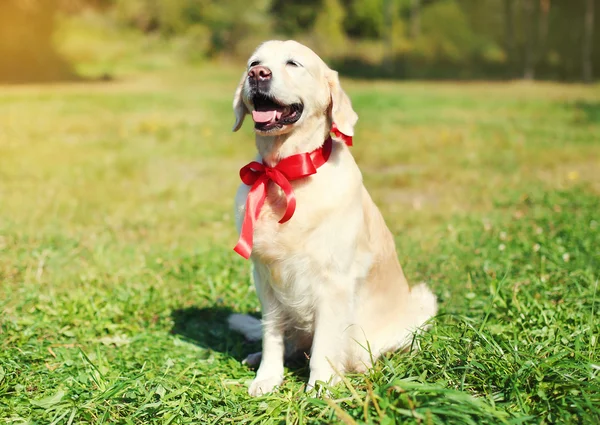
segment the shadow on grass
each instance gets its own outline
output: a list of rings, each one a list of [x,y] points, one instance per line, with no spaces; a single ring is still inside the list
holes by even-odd
[[[225,354],[241,362],[250,354],[261,351],[261,342],[249,342],[240,334],[229,329],[227,319],[234,311],[227,307],[214,306],[203,308],[192,307],[175,310],[170,314],[174,323],[171,333],[205,349]],[[308,379],[307,357],[302,353],[298,353],[286,360],[286,366],[292,370],[293,374],[301,378]]]
[[[242,335],[229,329],[227,322],[227,318],[234,313],[230,308],[217,306],[203,308],[193,307],[174,310],[171,314],[174,325],[171,331],[172,334],[178,335],[191,342],[203,348],[229,355],[239,361],[242,361],[248,354],[260,351],[260,342],[247,342]]]

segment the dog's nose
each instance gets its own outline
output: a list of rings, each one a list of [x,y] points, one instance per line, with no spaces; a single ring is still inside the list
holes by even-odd
[[[272,73],[270,69],[265,66],[258,65],[251,68],[248,73],[248,77],[253,80],[257,82],[262,81],[266,81],[271,79]]]

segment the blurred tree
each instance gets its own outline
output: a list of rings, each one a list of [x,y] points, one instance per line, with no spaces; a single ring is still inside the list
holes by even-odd
[[[274,20],[274,28],[276,33],[288,36],[294,36],[303,33],[312,28],[318,13],[322,6],[323,0],[304,0],[300,1],[288,0],[273,0],[270,11]]]
[[[593,60],[592,56],[593,52],[594,7],[594,0],[586,0],[583,41],[583,62],[582,66],[583,74],[583,80],[588,83],[593,82],[593,74],[592,70],[593,64]]]
[[[166,37],[178,36],[191,39],[194,43],[186,43],[192,48],[198,49],[200,53],[208,56],[226,52],[232,55],[246,53],[271,34],[272,30],[271,0],[114,0],[114,10],[118,20],[146,32],[158,32]]]
[[[421,30],[421,0],[411,0],[411,7],[410,22],[411,20],[410,28],[410,32],[411,38],[415,39],[419,37]]]
[[[393,75],[395,66],[394,30],[394,25],[397,14],[395,0],[384,0],[383,4],[382,13],[384,17],[385,29],[385,36],[384,40],[385,48],[384,63],[383,65],[389,75]]]
[[[332,58],[338,56],[344,53],[344,46],[346,39],[343,23],[344,23],[345,12],[338,0],[323,0],[322,8],[318,14],[314,23],[313,31],[316,46],[324,56]]]
[[[539,39],[538,57],[543,59],[546,55],[547,43],[549,27],[549,19],[551,4],[551,0],[540,0],[540,6]]]
[[[351,37],[366,39],[380,39],[386,29],[385,24],[384,0],[353,0],[347,7],[347,16],[345,22],[345,29]]]
[[[52,42],[55,28],[55,14],[58,8],[58,0],[32,0],[28,1],[10,0],[1,0],[0,8],[0,82],[11,82],[54,81],[77,78],[75,73],[66,61],[60,56]]]
[[[212,31],[213,47],[211,54],[226,52],[230,54],[245,57],[261,42],[271,37],[273,29],[272,15],[269,13],[271,8],[271,0],[222,0],[220,1],[211,1],[206,10],[206,24]]]
[[[423,10],[421,20],[422,35],[415,43],[417,54],[428,60],[437,60],[453,62],[468,61],[471,56],[476,53],[481,36],[473,33],[466,16],[456,0],[443,0],[432,4]]]
[[[514,12],[514,0],[504,0],[504,8],[505,30],[505,38],[504,47],[506,51],[507,59],[508,76],[511,77],[514,75],[515,61],[515,35]]]
[[[55,12],[61,9],[72,14],[91,6],[113,22],[173,40],[177,50],[189,59],[218,55],[245,56],[264,39],[293,37],[312,45],[326,58],[351,58],[351,65],[364,70],[368,67],[376,67],[387,76],[409,75],[419,77],[492,77],[521,75],[525,78],[593,79],[592,70],[600,65],[600,32],[594,32],[594,12],[600,5],[600,0],[255,0],[0,0],[0,78],[27,78],[28,73],[45,74],[45,80],[74,74],[51,46]]]
[[[539,6],[539,0],[524,0],[523,4],[525,19],[524,18],[525,32],[525,48],[524,69],[523,78],[527,80],[533,80],[535,76],[535,61],[537,38],[537,29]]]

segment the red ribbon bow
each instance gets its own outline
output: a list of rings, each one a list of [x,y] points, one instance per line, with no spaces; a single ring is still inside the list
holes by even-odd
[[[267,186],[270,180],[281,188],[285,195],[286,201],[285,213],[278,223],[285,223],[294,215],[296,204],[296,199],[290,182],[315,174],[318,168],[328,161],[332,148],[332,140],[329,136],[322,146],[310,153],[297,154],[283,159],[274,167],[270,167],[258,162],[254,161],[241,168],[240,177],[243,183],[251,187],[246,202],[245,213],[239,238],[234,250],[245,259],[249,258],[252,252],[254,225],[258,218],[267,196]],[[342,134],[334,123],[331,131],[345,142],[348,146],[352,146],[352,137]]]

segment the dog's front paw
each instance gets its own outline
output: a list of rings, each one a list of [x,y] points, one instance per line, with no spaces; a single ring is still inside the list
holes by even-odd
[[[319,383],[322,383],[332,387],[336,385],[341,382],[341,378],[336,372],[330,371],[332,372],[321,373],[323,374],[312,372],[310,375],[309,380],[306,387],[306,392],[310,392],[316,389],[317,391],[317,397],[321,397],[323,394],[327,395],[330,393]]]
[[[265,379],[257,377],[251,384],[248,391],[249,395],[256,397],[267,394],[271,392],[284,381],[282,376],[273,376]]]

